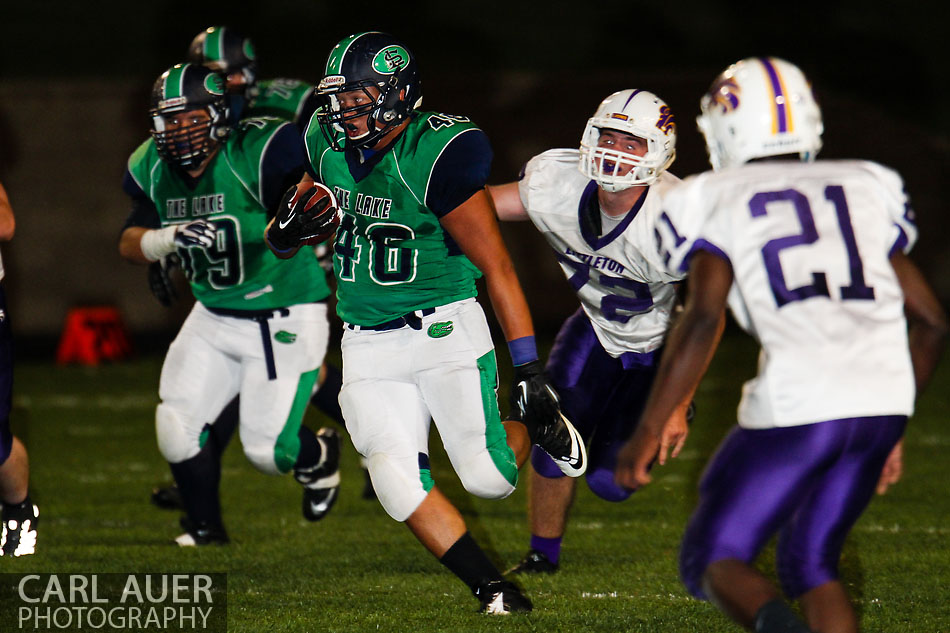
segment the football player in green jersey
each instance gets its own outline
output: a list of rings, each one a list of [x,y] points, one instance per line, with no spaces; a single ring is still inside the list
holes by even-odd
[[[253,41],[232,27],[212,26],[200,32],[188,47],[188,61],[203,65],[225,76],[230,120],[268,116],[291,122],[304,127],[315,109],[316,99],[312,85],[299,80],[282,78],[258,81],[258,61]],[[343,419],[338,400],[342,379],[340,369],[326,362],[321,367],[311,404],[332,420],[343,426]],[[148,279],[153,295],[165,306],[171,305],[177,294],[171,272],[177,265],[177,256],[173,254],[149,265]],[[212,426],[217,448],[223,453],[238,425],[239,398],[227,405]],[[182,508],[180,493],[174,485],[154,488],[151,497],[151,502],[162,509],[178,510]],[[325,502],[304,509],[304,517],[311,521],[320,520],[330,511],[335,496]],[[375,495],[365,464],[361,463],[364,474],[363,498],[374,499]],[[332,268],[326,244],[317,247],[318,258],[324,268]]]
[[[156,426],[159,449],[169,462],[187,514],[181,523],[186,532],[176,539],[181,546],[228,542],[219,505],[220,455],[209,427],[226,404],[241,392],[239,431],[246,456],[261,471],[273,474],[290,472],[304,487],[304,506],[334,496],[339,483],[339,434],[328,428],[315,434],[300,423],[327,346],[327,282],[313,253],[290,261],[275,258],[259,238],[286,185],[300,178],[304,160],[299,134],[292,124],[270,119],[245,119],[236,127],[229,125],[223,77],[200,65],[178,64],[159,76],[152,93],[152,136],[131,154],[123,184],[134,205],[120,237],[119,253],[128,260],[145,264],[177,251],[197,301],[167,353],[160,381]]]
[[[231,121],[237,121],[242,118],[269,116],[292,121],[303,131],[316,107],[317,99],[311,84],[297,79],[281,78],[258,80],[256,51],[252,41],[231,27],[221,26],[212,26],[199,33],[193,40],[188,51],[188,61],[207,66],[223,74],[226,79]]]
[[[505,581],[468,532],[462,516],[436,486],[430,472],[428,443],[430,417],[434,420],[451,463],[468,491],[485,498],[502,498],[514,491],[520,467],[534,441],[549,453],[567,475],[580,476],[586,468],[586,452],[573,426],[560,413],[557,396],[540,370],[529,309],[500,234],[485,186],[492,154],[485,134],[465,117],[418,111],[422,95],[416,60],[405,46],[388,34],[372,32],[347,37],[332,50],[318,92],[324,99],[305,133],[309,177],[332,188],[344,216],[334,238],[334,270],[337,281],[337,312],[345,324],[343,339],[344,384],[339,400],[356,450],[366,458],[379,501],[394,520],[403,521],[426,548],[471,588],[486,613],[528,611],[533,607],[514,584]],[[516,367],[511,419],[502,422],[496,399],[496,362],[490,331],[476,296],[476,279],[482,275]],[[264,236],[275,254],[289,257],[314,231],[312,214],[299,203],[281,207]]]

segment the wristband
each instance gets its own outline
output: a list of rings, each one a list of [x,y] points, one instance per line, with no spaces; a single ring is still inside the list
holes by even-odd
[[[513,365],[518,366],[534,361],[538,360],[538,356],[534,335],[517,338],[507,342]]]
[[[178,226],[171,226],[164,228],[147,230],[142,236],[140,243],[140,248],[147,261],[154,262],[176,250],[175,243],[175,236]]]

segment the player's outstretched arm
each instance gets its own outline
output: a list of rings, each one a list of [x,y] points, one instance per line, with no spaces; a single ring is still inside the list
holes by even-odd
[[[457,243],[463,252],[484,275],[487,289],[495,314],[508,341],[534,335],[530,312],[508,251],[504,244],[494,215],[491,199],[485,190],[480,190],[455,209],[441,218],[441,224]]]
[[[711,358],[719,339],[724,309],[733,278],[729,263],[715,255],[700,251],[693,258],[690,268],[690,281],[685,309],[670,334],[652,390],[634,435],[624,444],[618,455],[615,477],[616,483],[629,489],[636,489],[650,482],[649,468],[658,457],[664,462],[671,447],[678,447],[681,438],[678,434],[667,432],[666,426],[676,408],[696,389]]]
[[[505,335],[515,368],[515,384],[512,388],[513,404],[507,420],[525,425],[520,433],[509,427],[509,443],[515,449],[517,464],[522,464],[527,457],[530,443],[538,441],[539,429],[551,427],[560,419],[558,397],[545,376],[535,348],[533,326],[528,306],[508,252],[503,242],[488,193],[481,189],[462,204],[440,219],[443,228],[451,235],[463,252],[484,274],[488,293],[496,316]],[[529,439],[522,436],[525,431]]]
[[[948,328],[947,316],[935,295],[919,270],[903,252],[897,252],[890,260],[902,289],[904,295],[905,311],[909,326],[909,343],[915,378],[917,394],[919,394],[931,377],[943,351]],[[885,494],[888,488],[899,481],[903,473],[903,440],[900,440],[893,448],[886,461],[876,489],[877,494]]]
[[[521,221],[528,220],[529,216],[520,195],[518,182],[512,182],[501,185],[490,185],[486,187],[491,201],[498,219],[502,221]]]
[[[914,369],[917,392],[919,394],[931,378],[945,347],[948,330],[948,321],[947,316],[935,294],[918,268],[903,252],[897,252],[890,259],[904,295],[904,305],[909,327],[909,342],[911,357]]]
[[[157,261],[181,248],[199,247],[208,248],[212,246],[216,238],[216,231],[213,224],[205,220],[194,220],[187,223],[174,225],[159,229],[154,229],[132,226],[125,229],[120,236],[119,250],[121,257],[137,263],[148,263]]]

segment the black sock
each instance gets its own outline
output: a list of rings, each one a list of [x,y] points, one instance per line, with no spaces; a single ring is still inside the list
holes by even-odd
[[[219,456],[223,453],[235,431],[239,422],[239,414],[240,396],[237,396],[228,403],[210,427],[210,431],[214,436],[216,440],[215,447]]]
[[[483,580],[501,580],[502,576],[467,530],[449,549],[439,560],[446,567],[474,591]]]
[[[756,612],[753,630],[757,633],[813,633],[802,621],[781,599],[776,598],[766,603]]]
[[[310,403],[320,411],[342,426],[345,426],[341,409],[338,401],[339,395],[342,385],[342,374],[340,370],[332,365],[326,363],[325,379],[317,392],[312,395]]]
[[[32,517],[33,513],[32,506],[33,504],[28,493],[22,502],[14,504],[0,501],[0,510],[2,510],[2,517],[6,520],[13,519],[20,520],[21,517]]]
[[[191,522],[207,524],[216,527],[222,526],[219,491],[221,469],[220,458],[213,435],[211,435],[201,450],[196,456],[182,462],[169,465],[181,495],[184,509]]]
[[[323,455],[323,447],[312,430],[305,426],[301,426],[298,431],[298,437],[300,441],[300,450],[297,458],[294,464],[294,469],[305,469],[312,468],[318,465]]]

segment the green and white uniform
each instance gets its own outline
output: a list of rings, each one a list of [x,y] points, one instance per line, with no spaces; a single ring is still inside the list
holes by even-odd
[[[192,247],[178,251],[197,302],[168,351],[162,372],[157,422],[160,449],[169,462],[176,463],[195,456],[203,443],[205,429],[235,395],[245,392],[254,396],[241,399],[240,433],[245,452],[253,464],[267,473],[288,472],[300,451],[297,430],[327,346],[328,329],[325,300],[330,292],[312,250],[288,261],[276,258],[261,239],[268,219],[268,208],[273,208],[286,181],[300,174],[302,156],[296,130],[291,124],[270,119],[245,119],[223,144],[199,178],[193,179],[159,158],[151,138],[130,156],[124,187],[136,205],[126,225],[156,228],[204,219],[216,226],[217,240],[211,248]]]
[[[337,280],[337,311],[345,325],[343,341],[344,383],[339,400],[355,447],[367,460],[374,487],[385,510],[398,521],[408,519],[432,487],[427,448],[430,416],[434,419],[450,459],[466,489],[479,496],[496,498],[509,495],[517,481],[517,469],[501,423],[496,398],[496,365],[490,333],[483,312],[475,300],[478,271],[442,227],[439,220],[485,186],[492,154],[484,133],[464,117],[416,111],[405,129],[388,149],[361,157],[356,151],[334,152],[314,119],[304,136],[312,176],[332,189],[345,216],[334,243],[334,270]]]
[[[297,79],[281,78],[262,80],[257,83],[258,93],[243,116],[250,117],[270,116],[293,122],[298,122],[298,117],[305,112],[312,115],[312,108],[308,110],[308,105],[310,98],[313,94],[313,85]],[[301,127],[305,126],[308,121],[299,121]]]

